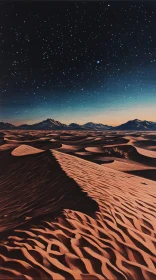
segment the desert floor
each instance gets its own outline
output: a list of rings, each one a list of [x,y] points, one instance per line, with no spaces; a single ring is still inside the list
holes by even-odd
[[[89,280],[103,279],[112,280],[156,280],[156,133],[152,132],[72,131],[0,131],[0,279],[55,279],[60,280],[64,279]]]

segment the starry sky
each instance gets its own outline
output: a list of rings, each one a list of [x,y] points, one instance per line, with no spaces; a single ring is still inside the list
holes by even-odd
[[[10,122],[14,124],[29,123],[34,123],[47,118],[53,118],[67,124],[74,122],[82,124],[89,121],[98,122],[111,125],[117,125],[134,118],[156,121],[156,2],[125,2],[121,1],[109,2],[31,2],[22,2],[0,3],[0,121]]]

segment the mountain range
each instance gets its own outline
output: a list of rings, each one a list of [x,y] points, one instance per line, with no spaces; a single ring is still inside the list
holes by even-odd
[[[156,130],[156,122],[138,120],[138,119],[131,120],[118,126],[112,126],[106,125],[99,123],[88,122],[88,123],[81,125],[80,125],[76,123],[72,123],[68,125],[62,123],[56,120],[48,118],[48,119],[42,121],[31,125],[25,124],[19,125],[21,126],[16,126],[9,123],[0,122],[0,130],[11,130],[16,129],[27,130],[138,130],[142,131],[147,130]]]
[[[113,127],[113,129],[118,130],[141,130],[139,131],[146,130],[156,130],[156,122],[154,122],[143,120],[144,121],[137,119],[133,119],[135,120],[131,120],[125,123],[115,127]]]

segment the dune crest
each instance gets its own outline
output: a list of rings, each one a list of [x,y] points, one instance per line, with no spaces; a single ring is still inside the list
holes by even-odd
[[[139,153],[143,155],[151,158],[155,158],[156,160],[156,151],[152,151],[140,148],[136,147],[136,149]]]

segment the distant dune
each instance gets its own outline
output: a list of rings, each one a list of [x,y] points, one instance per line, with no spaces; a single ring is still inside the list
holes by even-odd
[[[26,155],[35,154],[43,152],[44,151],[30,146],[28,145],[21,145],[19,146],[12,151],[12,155],[15,156],[22,156]]]

